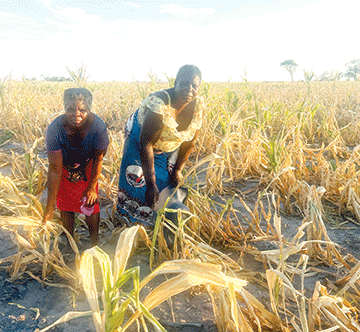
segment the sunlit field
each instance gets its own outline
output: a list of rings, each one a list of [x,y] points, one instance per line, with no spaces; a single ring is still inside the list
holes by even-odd
[[[45,129],[62,111],[62,93],[67,88],[78,85],[70,83],[0,80],[0,168],[7,170],[0,177],[0,225],[13,232],[18,248],[18,254],[1,260],[13,281],[26,272],[39,280],[55,273],[71,284],[75,291],[86,290],[97,331],[122,331],[136,321],[144,325],[149,322],[163,329],[150,311],[169,297],[195,286],[208,293],[212,301],[215,319],[219,331],[293,331],[302,332],[359,331],[360,287],[360,261],[341,251],[328,235],[328,227],[337,227],[340,233],[343,224],[360,224],[360,152],[358,148],[360,128],[360,83],[347,81],[274,83],[230,82],[225,83],[203,82],[200,94],[204,100],[206,116],[196,148],[187,164],[184,184],[190,188],[189,211],[175,228],[159,213],[155,229],[146,231],[141,227],[117,228],[113,215],[123,143],[123,129],[127,118],[150,92],[170,87],[173,81],[159,82],[154,77],[148,82],[121,83],[117,82],[77,82],[93,92],[93,109],[107,124],[111,142],[105,158],[100,183],[103,227],[108,227],[119,240],[114,258],[98,247],[86,251],[80,255],[76,241],[70,241],[76,256],[76,268],[68,266],[58,247],[60,227],[55,219],[45,227],[41,225],[46,183],[47,162],[44,140]],[[139,245],[147,249],[153,273],[141,282],[137,268],[125,269],[134,240],[139,234],[143,240]],[[338,272],[333,280],[325,284],[319,280],[309,294],[305,292],[305,279],[316,276],[319,266],[334,267]],[[145,298],[141,297],[141,288],[156,275],[171,273],[171,277]],[[295,217],[303,221],[291,238],[283,234],[282,219],[285,215]],[[252,271],[243,261],[245,255],[263,263],[264,271]],[[165,226],[175,233],[174,249],[168,248],[162,234]],[[246,284],[258,285],[268,299],[266,303],[248,290]],[[94,258],[99,261],[103,277],[101,286],[94,276]],[[256,243],[269,240],[277,248],[269,250],[256,249]],[[122,287],[127,280],[134,280],[134,290],[129,293],[122,292]],[[131,305],[133,314],[129,317],[124,314]],[[251,202],[247,197],[248,191],[256,198]],[[37,274],[32,268],[38,265]]]

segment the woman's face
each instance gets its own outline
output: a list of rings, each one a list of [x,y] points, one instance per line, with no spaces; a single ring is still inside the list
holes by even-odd
[[[200,85],[201,81],[199,77],[200,76],[194,75],[193,76],[184,74],[184,75],[180,76],[175,82],[175,93],[176,97],[180,100],[185,104],[186,104],[194,100],[197,95]]]
[[[90,111],[88,111],[84,104],[83,100],[76,100],[68,103],[65,107],[65,115],[68,122],[72,127],[77,127],[77,128],[81,127],[85,124],[88,114],[89,116]]]

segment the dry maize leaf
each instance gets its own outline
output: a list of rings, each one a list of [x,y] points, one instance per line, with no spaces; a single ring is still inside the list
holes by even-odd
[[[143,302],[144,306],[150,310],[160,304],[167,299],[188,289],[193,286],[205,284],[212,286],[228,288],[232,286],[235,292],[239,292],[248,282],[235,278],[226,276],[221,270],[220,266],[218,266],[193,260],[182,260],[180,261],[170,261],[162,264],[141,282],[141,288],[157,275],[167,273],[179,273],[178,275],[169,279],[161,284],[148,294]],[[129,320],[124,327],[124,329],[131,325],[133,321],[139,317],[140,313],[138,310]]]
[[[305,216],[304,221],[313,221],[313,223],[308,229],[308,240],[314,242],[310,242],[308,248],[308,253],[309,257],[318,258],[321,253],[329,263],[334,265],[333,256],[346,267],[350,268],[348,264],[344,260],[329,237],[323,220],[323,214],[324,216],[323,208],[321,202],[321,196],[324,192],[321,187],[317,189],[313,186],[309,188],[309,194],[306,213],[306,218]],[[326,242],[326,252],[321,248],[320,244],[323,237]]]
[[[291,322],[291,323],[294,328],[296,332],[309,332],[307,331],[302,331],[301,329],[296,323],[295,317],[292,317]]]
[[[262,321],[262,322],[271,327],[274,327],[278,325],[278,317],[277,317],[272,313],[267,310],[263,304],[244,288],[239,292],[239,293],[238,297],[247,303],[250,303],[252,307],[256,309],[257,313],[258,311],[260,313],[256,317]]]
[[[302,224],[298,229],[296,234],[288,245],[283,248],[281,253],[280,249],[269,250],[260,252],[260,254],[265,256],[269,259],[277,264],[280,271],[286,270],[291,273],[302,274],[303,271],[288,264],[286,264],[286,260],[292,255],[298,254],[300,252],[312,241],[305,241],[298,243],[298,242],[304,234],[303,230],[312,223],[308,222]],[[316,241],[319,242],[324,242],[322,241]]]
[[[78,277],[76,273],[64,263],[64,264],[55,263],[54,260],[50,260],[49,263],[56,271],[60,277],[64,278],[64,279],[72,281],[76,283],[78,282]]]
[[[339,330],[339,326],[337,325],[333,326],[335,327],[328,328],[324,330],[318,331],[321,332],[330,332],[337,331]]]
[[[212,153],[203,158],[199,161],[186,172],[182,181],[178,186],[181,186],[183,182],[186,178],[190,177],[192,173],[194,173],[198,168],[207,163],[221,158],[220,156],[215,153]]]
[[[341,331],[351,332],[360,331],[360,326],[356,320],[356,311],[347,301],[342,298],[338,296],[333,296],[328,294],[326,288],[320,284],[319,280],[316,284],[312,300],[311,300],[309,312],[309,317],[312,316],[312,319],[310,327],[314,328],[316,324],[316,321],[321,322],[322,318],[321,314],[328,318],[332,323],[338,325]]]
[[[354,212],[358,221],[360,221],[360,199],[350,185],[349,190],[348,203],[347,208],[348,208],[353,212]]]
[[[219,328],[219,332],[228,331],[237,331],[236,324],[231,318],[231,312],[229,309],[229,300],[224,289],[220,289],[217,287],[207,284],[206,288],[210,297],[212,301],[215,320],[216,324]]]
[[[249,322],[249,318],[244,315],[243,310],[237,303],[236,297],[236,293],[231,286],[228,288],[223,288],[212,285],[208,285],[208,289],[211,293],[214,300],[213,304],[217,309],[218,313],[215,317],[218,328],[219,326],[219,331],[229,331],[254,332]],[[259,324],[258,327],[261,328]]]
[[[66,322],[73,319],[84,317],[90,317],[92,314],[91,310],[86,312],[69,312],[64,315],[52,324],[41,330],[38,332],[45,332],[49,330],[55,326],[62,323]],[[98,332],[105,332],[105,330],[95,330]]]
[[[37,197],[28,193],[24,193],[25,195],[31,199],[34,204],[40,220],[42,219],[43,213],[42,205]]]
[[[324,314],[328,319],[330,321],[337,326],[338,326],[340,331],[347,332],[359,331],[359,329],[355,329],[357,330],[350,329],[346,326],[333,314],[331,310],[329,310],[325,307],[324,307],[320,310],[322,310]]]
[[[254,231],[256,231],[259,236],[266,236],[267,234],[261,229],[260,224],[260,220],[255,215],[254,211],[250,209],[250,207],[246,204],[244,200],[240,199],[242,198],[240,196],[239,199],[242,204],[249,214],[251,215],[252,219],[251,223],[253,224],[255,222],[256,227],[254,229],[252,225],[252,227]]]
[[[301,300],[299,304],[298,297],[303,298],[303,296],[300,292],[296,290],[288,278],[281,272],[277,270],[267,270],[266,275],[269,287],[269,291],[272,309],[280,320],[280,315],[279,317],[278,310],[279,300],[280,300],[279,296],[285,284],[290,289],[294,299],[297,305],[299,316],[303,331],[308,331],[308,324],[306,318],[305,306],[300,304],[302,303]]]
[[[354,285],[358,280],[360,277],[360,262],[358,262],[344,277],[339,280],[337,280],[335,284],[338,285],[343,285],[345,282],[346,284],[343,289],[345,291],[351,287],[354,287]]]
[[[233,307],[234,305],[234,311],[238,312],[236,313],[238,314],[234,317],[234,321],[238,324],[236,324],[236,328],[242,332],[252,332],[254,331],[249,323],[249,319],[245,316],[243,312],[240,308],[241,307],[235,304],[237,303],[232,304]],[[261,327],[262,326],[258,325],[258,328],[261,329]]]
[[[188,273],[182,273],[178,275],[167,280],[151,291],[147,296],[143,302],[143,304],[149,311],[169,298],[186,290],[193,286],[197,286],[207,282],[202,278],[193,275]],[[139,317],[141,311],[136,311],[125,325],[124,330],[129,326]]]
[[[35,243],[31,243],[28,241],[22,236],[16,233],[17,237],[17,238],[19,245],[21,245],[26,249],[30,251],[36,248],[36,244]]]
[[[19,250],[17,254],[14,256],[14,260],[12,265],[8,268],[8,270],[11,274],[11,276],[10,280],[13,281],[20,276],[24,272],[19,273],[20,269],[25,270],[26,266],[33,261],[35,257],[24,250]]]
[[[95,277],[94,269],[93,256],[89,252],[85,251],[82,256],[80,263],[80,267],[79,272],[81,278],[81,282],[84,289],[85,294],[91,309],[91,312],[95,326],[97,332],[105,332],[105,323],[102,318],[100,310],[98,298],[98,294]]]
[[[40,283],[45,285],[50,286],[62,288],[66,288],[73,292],[77,292],[75,291],[77,290],[69,285],[58,283],[47,282],[43,280],[35,275],[28,271],[25,273],[27,274]]]
[[[199,278],[203,278],[209,282],[222,286],[226,287],[228,283],[233,283],[236,291],[240,290],[244,286],[248,283],[243,280],[231,277],[226,276],[221,270],[221,266],[213,264],[205,263],[201,262],[197,260],[178,260],[176,261],[171,261],[165,262],[156,269],[148,276],[141,282],[141,287],[149,282],[153,278],[157,275],[168,273],[190,273],[194,276],[198,276]]]
[[[131,252],[132,251],[135,239],[138,233],[145,239],[149,241],[145,230],[143,226],[138,225],[133,227],[127,228],[121,233],[116,247],[114,258],[114,275],[116,280],[120,274],[124,272],[126,266]]]

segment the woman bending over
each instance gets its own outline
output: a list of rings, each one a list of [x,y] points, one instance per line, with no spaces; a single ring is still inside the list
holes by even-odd
[[[198,95],[201,82],[201,71],[194,65],[185,65],[178,71],[173,88],[152,93],[143,101],[138,109],[131,115],[126,124],[125,131],[126,138],[120,172],[117,206],[117,212],[128,224],[139,223],[149,227],[153,226],[154,218],[153,208],[159,197],[159,193],[167,186],[176,186],[182,178],[182,170],[195,144],[203,118],[203,104]]]
[[[74,230],[75,212],[87,214],[85,220],[89,230],[91,241],[93,245],[97,244],[100,215],[100,210],[98,200],[98,181],[101,172],[103,158],[109,143],[106,125],[97,115],[91,112],[92,95],[89,90],[82,88],[71,88],[64,91],[64,102],[65,114],[58,116],[49,126],[46,133],[46,144],[49,162],[48,179],[48,195],[43,224],[52,219],[56,203],[60,213],[63,225],[68,232],[73,235]]]

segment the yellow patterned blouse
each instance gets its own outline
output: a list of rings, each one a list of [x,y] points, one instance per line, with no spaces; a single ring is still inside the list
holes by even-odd
[[[165,105],[162,99],[154,95],[150,95],[141,103],[138,118],[139,124],[142,125],[145,115],[145,110],[149,109],[153,112],[162,115],[162,121],[164,125],[163,129],[161,132],[159,140],[155,143],[153,148],[165,152],[170,152],[175,150],[185,141],[192,141],[196,131],[201,128],[203,116],[203,99],[197,96],[192,120],[187,129],[180,131],[177,130],[178,124],[173,116],[172,107],[169,105]]]

